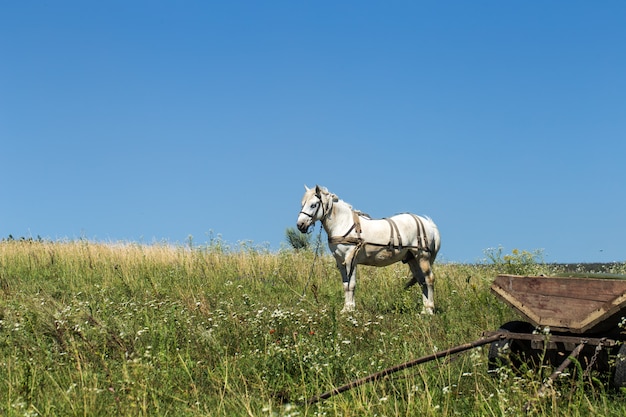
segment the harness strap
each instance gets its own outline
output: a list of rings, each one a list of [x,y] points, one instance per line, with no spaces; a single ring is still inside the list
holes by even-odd
[[[328,238],[329,243],[339,244],[340,243],[357,243],[361,241],[361,233],[362,231],[360,222],[359,217],[357,213],[353,211],[353,224],[343,236],[333,236]],[[357,237],[355,238],[347,236],[354,230],[357,233]]]
[[[394,243],[394,231],[397,236],[398,244],[397,248],[402,249],[403,245],[402,244],[402,239],[398,228],[396,223],[391,219],[389,218],[385,218],[385,220],[389,223],[390,227],[390,240],[388,245],[390,249],[391,249],[395,248]]]
[[[353,224],[343,236],[329,236],[327,241],[331,244],[352,244],[359,245],[359,249],[364,244],[381,247],[387,246],[392,249],[396,248],[400,249],[404,247],[411,249],[415,249],[422,250],[427,252],[431,251],[429,247],[425,227],[420,217],[414,214],[411,214],[416,223],[417,229],[417,245],[410,245],[404,246],[402,242],[400,233],[396,223],[391,218],[384,218],[390,225],[390,240],[388,244],[382,244],[370,242],[366,242],[362,239],[361,234],[362,231],[358,213],[353,211]],[[394,246],[394,234],[398,236],[398,246]],[[347,236],[354,230],[358,235],[355,237]]]
[[[353,226],[359,238],[362,231],[360,222],[359,217],[359,216],[356,211],[352,211],[353,216],[353,220],[354,224]]]
[[[416,222],[417,228],[418,242],[421,247],[420,249],[424,250],[425,251],[430,252],[430,247],[429,249],[426,233],[426,231],[422,221],[417,215],[413,214],[410,215],[413,217]]]
[[[353,224],[343,236],[329,236],[328,239],[329,244],[350,244],[355,246],[353,250],[349,252],[344,261],[344,263],[348,269],[348,275],[352,275],[355,265],[353,261],[361,249],[365,242],[361,237],[362,230],[359,215],[356,211],[352,211],[353,219]],[[348,236],[353,230],[357,233],[357,237]]]
[[[331,244],[358,244],[363,242],[362,239],[354,237],[338,236],[328,237],[328,242]]]

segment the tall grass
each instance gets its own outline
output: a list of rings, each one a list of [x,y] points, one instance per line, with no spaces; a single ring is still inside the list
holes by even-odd
[[[489,285],[502,266],[497,261],[482,265],[436,264],[436,315],[422,316],[419,289],[401,290],[409,270],[401,264],[383,268],[360,267],[357,294],[357,312],[347,315],[340,314],[343,295],[339,275],[330,256],[320,256],[313,265],[314,253],[287,251],[272,254],[260,248],[244,247],[232,251],[217,243],[205,247],[71,242],[3,241],[0,250],[0,414],[10,416],[95,416],[104,415],[159,416],[163,415],[192,416],[356,415],[491,416],[518,415],[538,391],[543,379],[532,369],[522,376],[503,370],[496,377],[487,374],[486,351],[479,349],[444,360],[428,363],[349,391],[314,405],[303,405],[304,400],[332,388],[405,361],[479,338],[484,330],[495,330],[516,315],[489,293]],[[588,379],[562,379],[542,398],[532,402],[531,414],[552,416],[625,415],[626,405],[622,396]],[[551,268],[528,259],[524,262],[534,270]]]

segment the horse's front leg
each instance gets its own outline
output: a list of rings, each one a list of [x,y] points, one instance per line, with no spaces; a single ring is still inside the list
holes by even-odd
[[[340,311],[343,313],[350,312],[355,310],[355,304],[354,293],[356,285],[356,268],[350,268],[351,272],[349,274],[348,267],[342,262],[337,259],[337,266],[341,274],[342,278],[345,300],[343,309]]]

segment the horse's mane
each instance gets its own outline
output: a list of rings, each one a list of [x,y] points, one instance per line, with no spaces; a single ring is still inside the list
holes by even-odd
[[[358,215],[362,217],[364,217],[368,219],[371,219],[371,216],[368,214],[359,210],[352,210]]]
[[[359,216],[369,219],[372,217],[368,214],[359,210],[354,209],[352,205],[347,202],[343,200],[338,198],[335,194],[331,193],[326,187],[320,187],[320,190],[324,193],[330,196],[332,199],[336,199],[336,203],[340,203],[346,205],[349,209],[353,211]],[[314,189],[307,189],[307,193],[305,194],[305,198],[303,198],[303,203],[306,198],[306,194],[311,195],[315,193]]]
[[[371,219],[371,216],[368,214],[359,210],[355,209],[354,209],[352,205],[343,200],[339,199],[338,203],[339,202],[340,202],[344,204],[351,210],[357,214],[358,216],[363,217],[369,219]]]

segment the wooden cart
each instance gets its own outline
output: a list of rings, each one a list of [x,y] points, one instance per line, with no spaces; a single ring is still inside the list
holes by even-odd
[[[547,362],[555,366],[561,363],[550,376],[539,393],[569,366],[573,358],[577,358],[586,370],[612,371],[612,382],[618,387],[626,387],[626,279],[611,279],[605,274],[600,277],[534,277],[510,275],[498,275],[491,286],[493,293],[518,311],[526,321],[514,321],[504,324],[499,330],[484,332],[481,339],[421,357],[386,369],[337,387],[307,400],[306,404],[312,404],[369,382],[381,379],[391,374],[418,365],[489,344],[489,371],[496,371],[504,365],[520,368],[524,366],[539,366]],[[526,406],[527,411],[532,404],[530,400]]]
[[[498,275],[491,286],[493,293],[512,307],[525,319],[504,324],[497,332],[485,332],[484,335],[505,334],[504,338],[492,343],[489,352],[489,369],[493,372],[505,364],[515,368],[523,365],[548,363],[555,366],[560,363],[554,377],[565,369],[575,357],[585,369],[595,369],[603,372],[611,371],[612,381],[617,387],[626,387],[626,327],[626,280],[591,277],[561,277]]]

